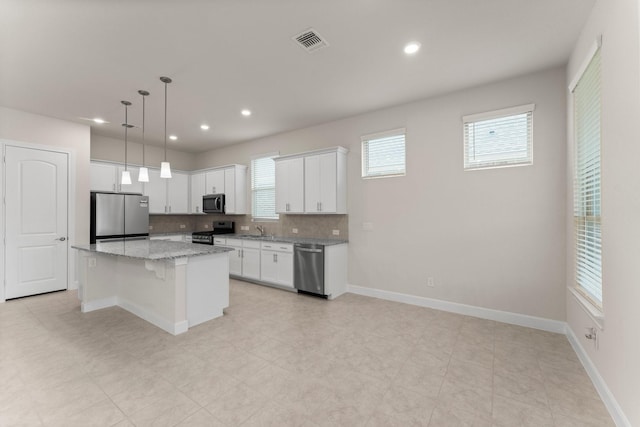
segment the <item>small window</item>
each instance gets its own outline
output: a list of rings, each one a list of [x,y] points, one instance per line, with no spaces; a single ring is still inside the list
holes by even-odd
[[[254,219],[278,219],[279,217],[275,210],[275,163],[273,158],[277,156],[277,152],[273,154],[265,155],[252,159],[251,164],[251,179],[252,201],[252,215]]]
[[[405,129],[397,129],[391,131],[369,135],[361,137],[362,145],[362,178],[373,178],[397,176],[404,176],[406,171],[405,162]]]
[[[463,117],[464,127],[464,170],[526,165],[532,164],[532,118],[535,105],[532,104],[495,111],[465,116]]]

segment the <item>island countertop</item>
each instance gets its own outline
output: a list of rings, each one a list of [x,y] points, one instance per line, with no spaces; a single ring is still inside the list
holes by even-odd
[[[72,248],[79,250],[102,254],[149,260],[166,260],[180,258],[229,252],[234,249],[218,246],[197,244],[160,240],[139,239],[135,240],[99,242],[95,244],[85,245],[74,245]]]

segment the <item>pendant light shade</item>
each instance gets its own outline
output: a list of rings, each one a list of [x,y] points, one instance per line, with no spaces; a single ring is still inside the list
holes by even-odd
[[[130,173],[127,168],[128,141],[128,128],[133,126],[128,124],[128,107],[132,103],[128,101],[120,101],[125,107],[125,121],[122,125],[125,130],[125,160],[124,165],[125,169],[122,172],[121,181],[121,185],[130,185],[132,184],[131,180]]]
[[[126,185],[131,185],[132,183],[130,173],[128,170],[124,170],[123,172],[122,170],[121,183],[121,184]]]
[[[167,85],[173,81],[167,77],[160,77],[160,80],[164,83],[165,87],[165,91],[164,114],[164,160],[161,164],[161,169],[160,178],[171,178],[171,171],[170,164],[167,160]]]
[[[142,167],[139,168],[138,182],[149,182],[148,169],[145,164],[145,147],[144,143],[145,139],[145,110],[146,98],[149,94],[149,92],[144,90],[139,90],[138,93],[142,95],[143,105],[142,130],[142,138],[143,142],[142,149],[143,150],[142,157]]]
[[[140,167],[139,171],[138,180],[140,182],[149,182],[148,168],[143,166],[144,167]]]
[[[163,178],[170,178],[172,177],[171,172],[170,163],[165,161],[166,162],[161,162],[161,166],[160,177]]]

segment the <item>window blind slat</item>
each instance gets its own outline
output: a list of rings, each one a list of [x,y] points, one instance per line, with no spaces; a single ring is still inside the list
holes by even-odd
[[[575,273],[577,285],[598,304],[602,303],[601,220],[600,215],[601,204],[600,175],[600,119],[601,111],[600,88],[600,52],[598,48],[573,90],[576,148],[574,187],[574,225],[576,258]]]

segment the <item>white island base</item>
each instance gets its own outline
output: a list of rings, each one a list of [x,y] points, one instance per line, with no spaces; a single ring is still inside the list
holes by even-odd
[[[162,329],[174,335],[184,333],[191,327],[223,315],[223,309],[229,306],[229,267],[228,252],[157,260],[150,260],[85,251],[79,251],[81,260],[79,294],[82,312],[88,312],[117,305]]]

